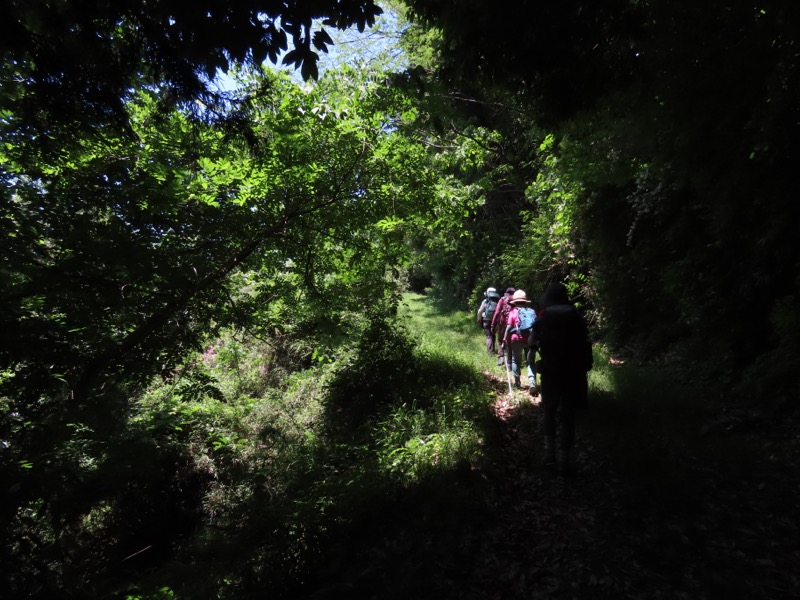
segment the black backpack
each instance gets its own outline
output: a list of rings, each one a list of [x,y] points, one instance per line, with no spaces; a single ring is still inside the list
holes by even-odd
[[[591,344],[585,322],[573,306],[564,304],[548,307],[536,321],[534,328],[538,341],[543,373],[587,373],[592,367],[593,361]]]

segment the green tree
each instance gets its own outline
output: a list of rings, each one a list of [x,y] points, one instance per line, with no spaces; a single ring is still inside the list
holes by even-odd
[[[52,550],[27,566],[27,576],[8,582],[12,587],[39,580],[33,574],[55,564],[52,585],[65,584],[91,560],[79,552],[81,565],[70,562],[68,548],[83,536],[82,520],[104,502],[113,516],[133,507],[120,499],[117,485],[140,490],[142,504],[155,493],[125,457],[131,434],[126,425],[130,402],[155,373],[169,379],[179,362],[217,326],[272,326],[263,307],[274,297],[290,321],[314,324],[323,315],[362,305],[365,295],[374,303],[393,291],[391,266],[403,260],[402,238],[391,234],[392,224],[425,210],[432,196],[425,171],[398,169],[398,165],[414,163],[416,147],[392,132],[402,120],[414,118],[404,95],[370,73],[352,70],[327,76],[316,85],[302,86],[281,75],[268,73],[252,80],[228,118],[199,123],[186,111],[164,112],[156,91],[143,89],[126,105],[132,135],[118,135],[114,127],[78,137],[57,156],[36,153],[37,141],[18,137],[3,154],[4,216],[2,223],[2,398],[3,479],[12,483],[5,489],[4,515],[7,558],[16,565],[20,555],[44,544]],[[232,273],[251,273],[251,292],[238,289]],[[131,470],[127,484],[111,476],[122,460]],[[18,125],[9,116],[5,135]],[[413,192],[400,193],[413,180]],[[301,300],[304,313],[294,315]]]
[[[577,252],[572,267],[558,275],[581,275],[581,290],[595,302],[609,339],[651,355],[674,350],[692,364],[715,373],[715,380],[730,385],[761,352],[768,364],[788,365],[784,352],[797,332],[784,308],[797,296],[797,247],[794,237],[791,164],[797,153],[797,62],[792,55],[800,13],[788,1],[764,8],[721,1],[689,6],[658,0],[650,2],[559,3],[531,2],[505,6],[485,2],[411,2],[411,14],[422,24],[436,28],[441,36],[437,76],[462,90],[487,89],[517,99],[530,118],[530,129],[521,133],[530,149],[539,147],[545,131],[553,134],[553,142],[533,160],[533,175],[526,177],[533,205],[528,214],[528,237],[546,235],[542,215],[562,201],[566,220],[550,215],[567,228],[558,236]],[[777,368],[769,386],[772,397],[792,397]],[[516,273],[526,257],[516,250],[498,261],[495,272],[502,272],[511,259]],[[541,181],[568,183],[547,191]],[[533,253],[541,242],[526,240]],[[526,23],[524,28],[508,29],[511,23]],[[496,125],[505,136],[512,130]]]
[[[28,126],[52,131],[56,123],[94,123],[100,118],[125,119],[124,100],[132,86],[164,84],[170,89],[169,102],[190,102],[199,97],[207,104],[219,103],[208,81],[236,64],[258,68],[267,60],[297,65],[305,77],[317,77],[318,52],[326,52],[332,41],[325,28],[368,27],[382,11],[372,0],[359,0],[344,3],[321,0],[298,2],[253,1],[242,2],[98,2],[11,2],[6,5],[6,18],[0,28],[0,70],[3,82],[2,107],[23,116]]]

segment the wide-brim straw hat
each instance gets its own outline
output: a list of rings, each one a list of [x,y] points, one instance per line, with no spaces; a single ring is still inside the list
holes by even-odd
[[[519,304],[526,304],[530,302],[527,298],[526,293],[522,290],[516,290],[513,295],[512,299],[509,302],[514,305]]]

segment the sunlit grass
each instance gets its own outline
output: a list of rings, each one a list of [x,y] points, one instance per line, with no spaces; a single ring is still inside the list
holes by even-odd
[[[410,331],[418,341],[418,350],[433,356],[445,357],[449,361],[470,367],[479,371],[489,368],[494,364],[494,358],[485,353],[485,337],[482,329],[478,328],[473,315],[462,311],[450,311],[444,312],[436,306],[433,299],[417,294],[408,293],[404,297],[404,302],[401,308],[401,315],[406,318]]]
[[[484,350],[483,334],[463,312],[441,312],[426,296],[407,294],[400,312],[402,322],[414,342],[413,365],[407,381],[396,391],[397,401],[375,426],[374,432],[380,468],[392,479],[409,484],[453,468],[457,465],[473,463],[482,459],[480,424],[487,414],[493,394],[479,373],[492,363]]]
[[[165,582],[197,598],[205,588],[216,588],[219,597],[251,597],[247,593],[303,581],[324,560],[341,555],[343,540],[385,568],[398,557],[438,555],[423,544],[432,522],[467,523],[484,504],[486,456],[497,450],[492,435],[498,425],[491,407],[502,389],[483,376],[486,370],[503,376],[485,350],[483,332],[476,326],[471,312],[443,310],[429,297],[407,293],[400,309],[400,324],[387,317],[383,327],[352,332],[352,347],[339,349],[336,360],[282,378],[280,388],[274,385],[263,348],[225,344],[212,361],[198,361],[205,373],[145,398],[139,417],[160,441],[186,442],[196,469],[208,476],[203,500],[204,522],[191,549],[191,565],[203,565],[195,589],[180,576],[159,571],[153,580],[158,591]],[[695,450],[685,443],[697,401],[687,384],[669,370],[613,361],[602,346],[595,346],[588,409],[579,415],[579,444],[589,445],[598,458],[584,461],[611,465],[628,503],[653,502],[689,510],[697,506],[697,480],[687,479],[681,467],[685,453]],[[536,411],[527,411],[529,431],[536,437]],[[518,402],[530,402],[528,394],[518,394]]]

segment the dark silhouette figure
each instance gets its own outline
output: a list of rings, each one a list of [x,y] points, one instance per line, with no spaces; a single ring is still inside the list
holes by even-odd
[[[586,405],[588,388],[587,375],[593,364],[592,351],[585,322],[569,299],[565,285],[553,282],[546,290],[540,301],[541,313],[534,323],[533,330],[537,340],[541,359],[538,364],[544,417],[543,424],[545,439],[545,465],[549,468],[557,468],[564,474],[572,473],[571,455],[575,434],[576,411]],[[558,448],[556,446],[556,434],[559,429]]]

